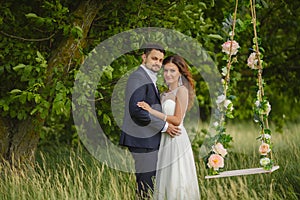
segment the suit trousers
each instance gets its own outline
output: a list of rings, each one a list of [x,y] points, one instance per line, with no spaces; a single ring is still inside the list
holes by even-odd
[[[137,189],[138,195],[141,195],[141,197],[146,197],[151,192],[153,192],[154,186],[153,180],[154,180],[156,173],[157,162],[158,154],[158,149],[140,148],[133,147],[129,147],[129,151],[130,151],[134,159],[135,163],[135,170],[136,180],[138,188]]]

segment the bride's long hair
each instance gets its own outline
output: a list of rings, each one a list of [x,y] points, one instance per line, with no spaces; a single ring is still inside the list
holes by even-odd
[[[182,83],[188,90],[189,97],[188,102],[188,110],[190,110],[193,105],[194,102],[195,90],[194,80],[193,80],[191,72],[189,70],[188,65],[184,59],[181,56],[177,55],[173,55],[166,57],[163,61],[163,65],[166,65],[167,63],[171,63],[175,64],[178,68],[180,73],[181,73]]]

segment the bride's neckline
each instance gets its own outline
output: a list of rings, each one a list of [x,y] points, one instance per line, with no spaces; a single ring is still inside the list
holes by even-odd
[[[168,88],[168,91],[167,89],[166,93],[170,93],[177,90],[179,87],[183,87],[181,86],[183,85],[179,86],[173,89]]]

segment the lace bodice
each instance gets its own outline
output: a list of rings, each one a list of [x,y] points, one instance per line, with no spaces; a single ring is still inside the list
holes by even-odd
[[[163,93],[161,98],[162,100],[162,109],[165,114],[170,115],[174,115],[176,104],[177,93],[179,88],[183,87],[185,86],[180,86],[173,90],[172,91]],[[187,108],[187,103],[188,99],[186,96],[186,102],[182,103],[183,107],[183,113],[185,113]],[[184,119],[184,116],[183,117]]]

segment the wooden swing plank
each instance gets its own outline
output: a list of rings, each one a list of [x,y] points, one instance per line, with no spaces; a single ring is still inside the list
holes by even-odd
[[[255,174],[266,173],[270,173],[280,168],[278,167],[280,166],[272,166],[274,167],[270,170],[265,170],[262,168],[251,168],[247,169],[235,170],[220,172],[220,174],[216,175],[211,175],[205,176],[206,179],[217,178],[228,177],[235,176],[248,175]]]

